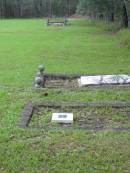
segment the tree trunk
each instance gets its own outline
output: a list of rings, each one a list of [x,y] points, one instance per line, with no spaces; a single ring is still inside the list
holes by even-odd
[[[17,0],[17,7],[18,13],[18,17],[21,18],[23,14],[22,13],[22,0]]]
[[[123,6],[123,19],[122,24],[123,22],[123,27],[129,28],[128,27],[128,17],[127,13],[126,8],[127,7]]]
[[[110,16],[110,21],[113,22],[115,21],[115,16],[113,11]]]
[[[129,2],[128,1],[130,0],[123,0],[124,4],[124,10],[125,16],[124,14],[125,19],[124,17],[124,22],[125,26],[129,28],[130,30],[130,8],[129,10],[130,6],[129,8]]]

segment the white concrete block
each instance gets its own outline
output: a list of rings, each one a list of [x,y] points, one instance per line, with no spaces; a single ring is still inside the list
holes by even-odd
[[[73,114],[71,113],[53,113],[52,118],[52,122],[63,123],[67,124],[72,123],[73,123]]]
[[[84,86],[95,85],[110,84],[130,84],[130,75],[100,75],[96,76],[81,76],[80,79],[78,79],[79,86]]]

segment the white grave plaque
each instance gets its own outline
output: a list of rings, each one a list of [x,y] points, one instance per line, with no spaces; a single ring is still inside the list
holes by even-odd
[[[83,86],[96,85],[111,84],[130,84],[130,75],[100,75],[96,76],[81,76],[80,79],[78,79],[79,86]]]
[[[67,123],[65,124],[69,123],[67,124],[72,123],[73,123],[73,114],[71,113],[53,113],[52,118],[53,123],[54,122],[61,123]]]

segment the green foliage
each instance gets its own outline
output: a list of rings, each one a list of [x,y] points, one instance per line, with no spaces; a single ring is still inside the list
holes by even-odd
[[[120,40],[120,44],[128,48],[130,48],[130,31],[126,29],[122,30],[118,33],[118,36]]]
[[[110,22],[108,23],[107,21],[107,23],[103,21],[99,21],[101,22],[98,22],[98,24],[105,32],[114,33],[112,34],[119,32],[122,28],[121,24],[117,22],[112,23],[114,22]]]
[[[80,0],[77,8],[77,12],[80,14],[90,16],[88,17],[94,18],[100,20],[102,20],[114,22],[114,21],[119,22],[123,25],[122,26],[128,27],[130,24],[130,18],[129,5],[127,1],[123,0]]]
[[[121,10],[122,1],[121,0],[115,1],[117,0],[81,0],[79,1],[78,10],[77,10],[80,14],[80,12],[86,14],[91,14],[104,13],[108,14],[112,12],[116,12],[116,10]]]
[[[115,33],[119,31],[122,27],[120,23],[109,23],[107,26],[107,31],[110,32]]]

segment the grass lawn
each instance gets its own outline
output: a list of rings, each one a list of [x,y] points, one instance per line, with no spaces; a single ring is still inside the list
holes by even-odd
[[[130,102],[130,91],[121,89],[119,90],[112,89],[107,91],[103,89],[83,92],[79,91],[63,91],[59,92],[52,90],[47,91],[49,97],[45,97],[43,91],[36,92],[31,89],[32,83],[39,64],[44,64],[46,68],[46,73],[87,74],[130,74],[130,49],[125,38],[126,33],[130,38],[130,31],[124,30],[117,33],[108,33],[103,25],[92,21],[78,20],[71,21],[71,25],[67,27],[47,27],[45,21],[39,19],[29,20],[1,20],[0,23],[0,173],[87,173],[130,173],[130,132],[117,132],[107,131],[93,132],[82,130],[66,129],[58,131],[51,129],[47,131],[35,129],[22,130],[17,127],[21,112],[25,104],[29,101],[56,101],[95,102],[114,102],[118,101],[125,102]],[[123,121],[122,116],[118,117],[115,115],[112,121]]]

